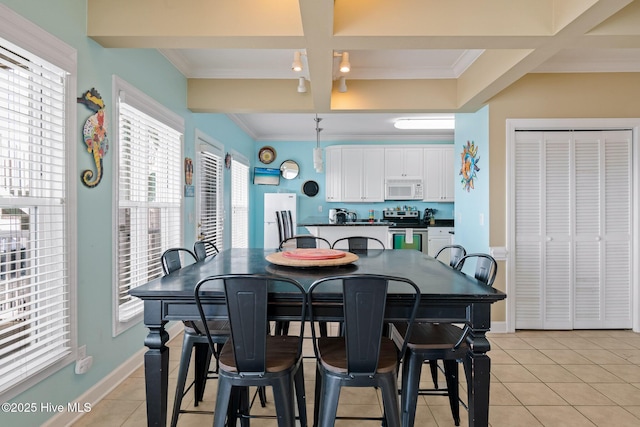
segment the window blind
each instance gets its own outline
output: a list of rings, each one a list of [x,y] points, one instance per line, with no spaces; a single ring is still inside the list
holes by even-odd
[[[248,236],[248,204],[249,197],[248,193],[249,183],[249,169],[248,165],[233,158],[231,166],[232,184],[232,193],[231,197],[232,201],[232,247],[237,248],[245,248],[249,247]]]
[[[222,176],[222,153],[211,150],[204,145],[200,147],[199,154],[198,176],[199,182],[199,213],[200,219],[199,224],[200,228],[199,239],[207,240],[215,244],[219,251],[224,250],[223,237],[223,213],[222,195],[223,191]]]
[[[61,360],[72,351],[72,338],[71,287],[69,275],[69,254],[70,248],[67,225],[67,199],[66,128],[65,121],[67,72],[15,46],[0,38],[0,395],[8,389]]]
[[[130,290],[162,275],[161,256],[165,249],[182,245],[182,222],[181,215],[182,189],[181,133],[133,106],[122,99],[129,99],[131,95],[119,98],[118,135],[119,180],[118,189],[117,277],[118,285],[118,322],[126,322],[142,313],[143,307],[142,301],[129,295]]]

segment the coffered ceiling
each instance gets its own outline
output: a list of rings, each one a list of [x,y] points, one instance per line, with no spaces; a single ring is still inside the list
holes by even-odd
[[[391,126],[394,118],[473,112],[527,73],[640,72],[640,0],[231,0],[88,0],[87,35],[106,48],[157,48],[188,80],[188,108],[195,112],[226,113],[256,140],[307,140],[315,137],[315,113],[322,117],[323,138],[407,138],[435,134],[423,131],[398,131]],[[341,52],[348,52],[352,70],[347,75],[338,71]],[[299,74],[290,69],[296,51],[302,53],[303,70]],[[346,76],[347,92],[338,92],[338,77]],[[298,77],[304,77],[308,92],[298,93]]]

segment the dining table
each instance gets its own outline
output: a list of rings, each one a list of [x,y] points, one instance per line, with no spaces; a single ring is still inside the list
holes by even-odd
[[[232,248],[130,290],[130,294],[143,300],[144,304],[143,322],[149,330],[144,342],[148,349],[144,356],[147,414],[148,426],[166,426],[169,357],[168,334],[164,327],[169,321],[200,320],[194,297],[194,287],[200,280],[210,276],[229,274],[263,274],[293,278],[306,289],[316,280],[332,276],[358,274],[378,274],[407,278],[417,284],[421,292],[419,308],[416,319],[423,322],[447,322],[468,325],[470,329],[466,339],[469,349],[463,361],[468,397],[467,401],[469,426],[488,426],[490,375],[490,344],[486,335],[491,325],[491,304],[506,298],[506,294],[415,249],[371,250],[358,254],[355,260],[347,264],[304,267],[283,265],[269,261],[276,249],[248,248]],[[410,318],[412,298],[403,287],[390,281],[385,312],[385,321],[396,321]],[[276,288],[269,296],[268,312],[270,320],[279,321],[295,320],[299,312],[296,301],[284,292],[279,293]],[[341,321],[343,317],[339,294],[327,292],[314,297],[314,319],[322,321]],[[209,319],[226,319],[225,295],[221,291],[219,298],[206,298],[204,310]]]

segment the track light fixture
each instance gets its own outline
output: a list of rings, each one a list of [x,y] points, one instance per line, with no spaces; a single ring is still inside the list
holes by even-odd
[[[342,57],[339,67],[340,72],[347,73],[350,71],[349,53],[348,52],[344,52],[340,53],[334,52],[334,57]]]
[[[346,78],[345,76],[341,76],[339,79],[338,91],[341,93],[346,93],[348,89],[346,83]]]
[[[299,83],[297,88],[297,92],[300,93],[306,93],[307,91],[306,82],[304,77],[300,77],[299,79]]]
[[[302,71],[303,67],[303,65],[301,59],[301,52],[297,51],[295,52],[294,53],[294,59],[292,65],[292,70],[296,72],[298,72]]]

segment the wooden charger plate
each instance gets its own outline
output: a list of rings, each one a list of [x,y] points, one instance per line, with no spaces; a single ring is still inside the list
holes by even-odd
[[[297,267],[322,267],[346,265],[354,262],[360,258],[356,255],[346,251],[344,256],[338,258],[316,259],[307,259],[291,258],[284,255],[284,252],[275,252],[267,255],[265,259],[273,264],[284,266]]]

